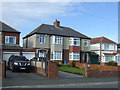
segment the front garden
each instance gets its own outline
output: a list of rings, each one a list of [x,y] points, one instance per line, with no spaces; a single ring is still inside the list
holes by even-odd
[[[58,68],[61,72],[62,71],[74,74],[83,75],[85,75],[85,70],[80,68],[76,68],[75,65],[75,63],[73,61],[71,65],[69,64],[62,64],[60,61],[58,64],[57,62]]]

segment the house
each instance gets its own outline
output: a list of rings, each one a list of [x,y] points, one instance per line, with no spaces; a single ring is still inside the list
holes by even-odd
[[[43,24],[38,27],[31,32],[23,38],[23,48],[28,50],[30,49],[35,50],[35,56],[38,57],[45,57],[48,59],[46,60],[59,61],[79,61],[84,63],[89,61],[90,47],[90,39],[92,39],[76,31],[71,28],[67,27],[64,27],[60,25],[60,21],[56,20],[53,25]]]
[[[1,52],[2,50],[1,55],[2,59],[7,60],[9,59],[7,58],[9,58],[11,54],[15,54],[19,55],[19,51],[20,52],[22,48],[19,46],[20,40],[20,35],[21,31],[20,33],[19,31],[4,23],[0,21],[0,40]]]
[[[117,55],[117,43],[105,37],[99,37],[91,39],[91,51],[94,52],[99,55],[99,63],[102,64],[106,64],[110,61],[116,61]]]
[[[33,57],[35,55],[31,56],[31,53],[35,54],[35,53],[30,51],[29,49],[29,51],[27,50],[22,49],[19,44],[20,44],[20,34],[21,32],[8,25],[1,21],[0,22],[0,47],[1,51],[0,49],[1,60],[6,60],[7,61],[8,60],[10,56],[14,54],[15,55],[20,55],[22,51],[23,53],[23,55],[27,57],[29,59]]]

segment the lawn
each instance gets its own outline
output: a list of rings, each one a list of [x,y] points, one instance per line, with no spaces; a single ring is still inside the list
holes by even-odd
[[[62,71],[72,73],[74,74],[85,75],[85,70],[83,69],[81,69],[73,67],[67,67],[61,66],[63,67],[59,67],[59,70]]]

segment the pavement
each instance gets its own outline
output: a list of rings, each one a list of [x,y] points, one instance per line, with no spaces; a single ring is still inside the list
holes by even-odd
[[[33,73],[19,72],[14,72],[14,73],[9,70],[8,72],[7,70],[7,78],[3,79],[2,82],[2,88],[118,88],[118,77],[106,77],[94,78],[90,78],[79,75],[66,73],[67,72],[61,72],[60,70],[59,74],[59,78],[57,79],[49,79],[45,76],[41,75],[37,73]]]

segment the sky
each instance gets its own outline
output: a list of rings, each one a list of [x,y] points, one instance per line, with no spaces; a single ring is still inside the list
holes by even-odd
[[[61,27],[62,26],[69,27],[91,38],[99,37],[103,36],[108,38],[116,42],[118,42],[118,3],[116,2],[74,2],[68,1],[66,2],[3,2],[0,9],[2,9],[2,18],[0,18],[0,20],[18,30],[21,32],[20,44],[22,47],[22,42],[23,42],[22,38],[40,25],[43,24],[48,24],[53,25],[53,23],[57,18],[60,22]]]

